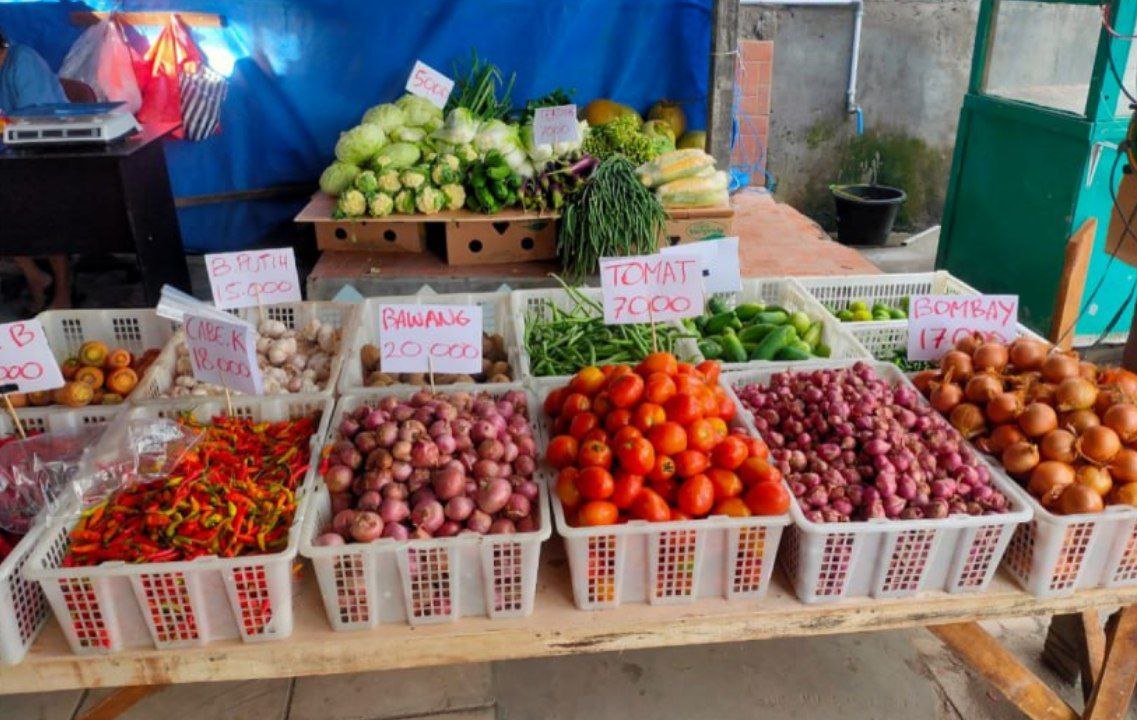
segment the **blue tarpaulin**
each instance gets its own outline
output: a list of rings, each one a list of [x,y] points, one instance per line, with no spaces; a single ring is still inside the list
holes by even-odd
[[[306,0],[204,0],[117,2],[0,2],[0,26],[12,41],[33,46],[55,69],[83,28],[71,24],[69,13],[82,10],[215,12],[224,18],[223,28],[190,28],[213,68],[230,77],[230,88],[222,113],[222,133],[203,142],[170,141],[166,147],[175,196],[188,197],[312,182],[329,161],[338,132],[355,124],[366,108],[398,97],[416,57],[450,75],[454,61],[468,61],[471,49],[518,78],[512,95],[517,103],[557,88],[573,91],[578,106],[598,97],[608,97],[645,111],[658,98],[682,101],[692,128],[704,128],[711,34],[711,0]],[[180,221],[187,251],[247,248],[261,240],[269,229],[289,220],[300,204],[289,201],[226,202],[180,210]],[[137,29],[153,41],[161,28],[141,26]]]

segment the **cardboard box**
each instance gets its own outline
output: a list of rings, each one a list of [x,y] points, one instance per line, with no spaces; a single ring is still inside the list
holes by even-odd
[[[664,236],[661,240],[660,246],[672,246],[707,239],[734,235],[733,228],[734,209],[728,206],[723,207],[680,209],[669,210]]]
[[[518,263],[552,259],[556,257],[556,221],[555,217],[513,212],[487,216],[468,215],[465,219],[450,220],[445,226],[445,258],[448,265],[474,265],[481,264]]]
[[[332,216],[335,206],[335,199],[318,191],[296,217],[294,221],[313,224],[319,250],[371,252],[420,253],[426,251],[426,229],[422,216],[392,216],[379,219],[362,218],[349,220],[336,220]]]

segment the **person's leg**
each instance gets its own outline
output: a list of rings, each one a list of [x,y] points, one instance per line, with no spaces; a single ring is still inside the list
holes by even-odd
[[[49,256],[49,262],[55,282],[53,295],[49,308],[54,309],[62,309],[71,307],[71,293],[69,259],[68,255],[58,254]]]
[[[52,276],[42,270],[36,263],[34,258],[30,256],[17,256],[12,259],[22,272],[27,283],[31,299],[28,309],[37,313],[43,308],[45,301],[45,293],[52,280]]]

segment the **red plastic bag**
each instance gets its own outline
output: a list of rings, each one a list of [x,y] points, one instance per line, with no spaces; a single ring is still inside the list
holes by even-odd
[[[172,14],[167,25],[145,55],[144,60],[149,69],[145,82],[140,82],[143,92],[142,106],[136,116],[140,123],[182,123],[182,112],[180,90],[180,74],[195,74],[203,61],[202,54],[190,36],[187,28],[177,15]],[[175,133],[175,137],[182,137],[183,133],[180,127]]]

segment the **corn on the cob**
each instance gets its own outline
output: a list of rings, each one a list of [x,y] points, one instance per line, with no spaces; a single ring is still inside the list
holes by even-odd
[[[702,207],[728,204],[728,200],[726,172],[717,171],[707,176],[687,177],[672,181],[659,187],[656,192],[661,204],[667,207]]]
[[[713,168],[714,164],[713,158],[700,149],[685,149],[666,153],[655,159],[641,166],[638,171],[641,181],[648,187],[656,188],[673,181],[698,174],[708,168]]]

